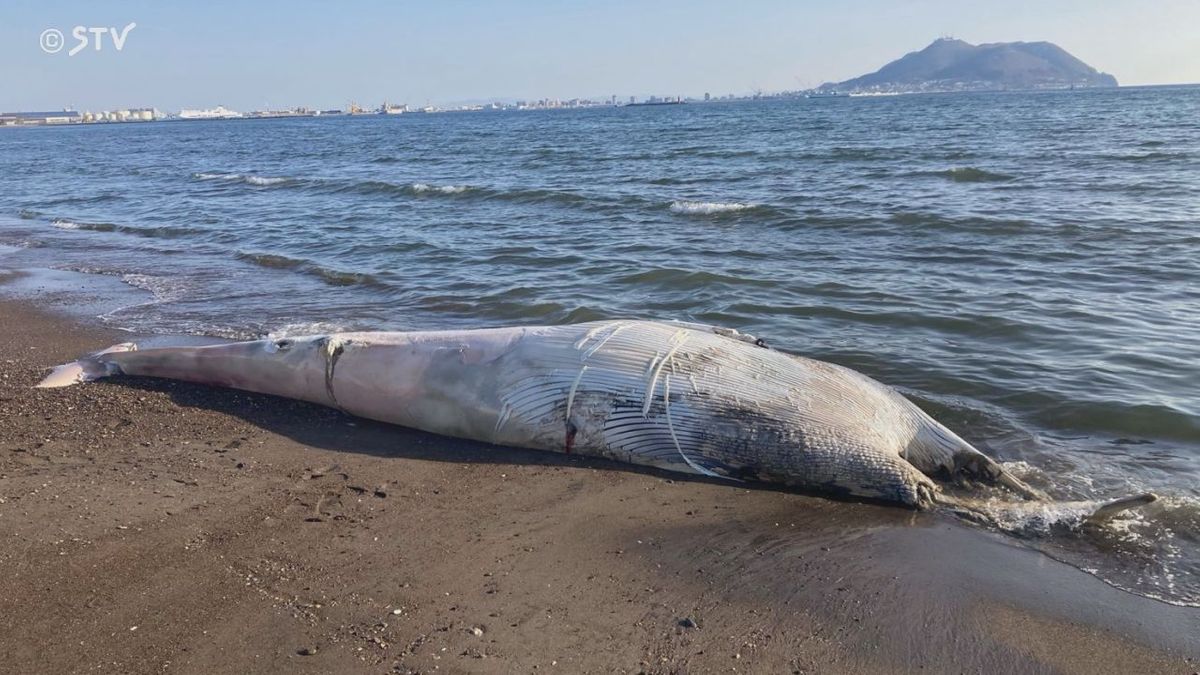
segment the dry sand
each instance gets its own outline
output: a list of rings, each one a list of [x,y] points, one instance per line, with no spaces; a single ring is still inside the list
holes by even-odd
[[[30,389],[48,367],[128,337],[15,301],[3,301],[0,315],[0,672],[797,672],[842,673],[947,672],[1192,673],[1200,670],[1200,610],[1173,607],[1122,592],[999,535],[966,526],[944,516],[690,479],[603,462],[452,440],[360,420],[310,404],[180,383],[128,378],[59,390]]]

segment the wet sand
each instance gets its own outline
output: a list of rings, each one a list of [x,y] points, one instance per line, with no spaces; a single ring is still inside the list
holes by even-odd
[[[604,462],[456,441],[352,418],[332,410],[281,399],[180,383],[129,378],[58,390],[31,390],[48,367],[129,337],[45,310],[55,298],[0,303],[0,672],[781,672],[836,673],[955,672],[1108,673],[1200,671],[1200,612],[1133,596],[1005,538],[932,514],[696,480]]]

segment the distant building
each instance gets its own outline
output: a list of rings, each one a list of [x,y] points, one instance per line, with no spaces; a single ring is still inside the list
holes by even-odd
[[[92,112],[88,111],[83,112],[79,121],[86,123],[109,122],[138,122],[153,121],[164,116],[161,112],[153,108],[133,108],[117,110]]]
[[[39,125],[80,123],[84,120],[78,111],[70,110],[62,111],[38,112],[12,112],[0,113],[0,125],[6,126],[27,125]]]

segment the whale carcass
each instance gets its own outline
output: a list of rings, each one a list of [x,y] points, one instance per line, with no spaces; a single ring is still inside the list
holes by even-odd
[[[748,335],[703,325],[629,320],[554,326],[418,332],[362,332],[263,340],[196,347],[138,349],[132,344],[119,345],[55,369],[39,386],[54,387],[120,374],[178,379],[288,397],[332,406],[354,415],[431,432],[496,444],[593,456],[712,477],[758,481],[926,508],[946,499],[937,480],[964,478],[998,484],[1031,499],[1040,495],[891,388],[851,369],[771,349]]]

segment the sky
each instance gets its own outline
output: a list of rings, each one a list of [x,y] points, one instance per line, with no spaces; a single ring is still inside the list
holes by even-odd
[[[352,101],[372,108],[384,100],[417,105],[517,99],[745,93],[806,88],[867,73],[946,34],[972,43],[1047,39],[1126,85],[1200,83],[1200,0],[1066,0],[913,0],[849,0],[819,3],[806,0],[596,0],[481,0],[301,2],[155,2],[6,0],[0,8],[0,111],[153,107],[168,111],[222,104],[237,110],[295,107],[342,108]],[[65,38],[58,53],[46,53],[40,41],[48,29],[60,30]],[[85,29],[112,27],[119,33],[132,22],[119,52],[108,32],[97,38]],[[71,31],[81,25],[89,43],[72,56],[67,53],[79,43]]]

